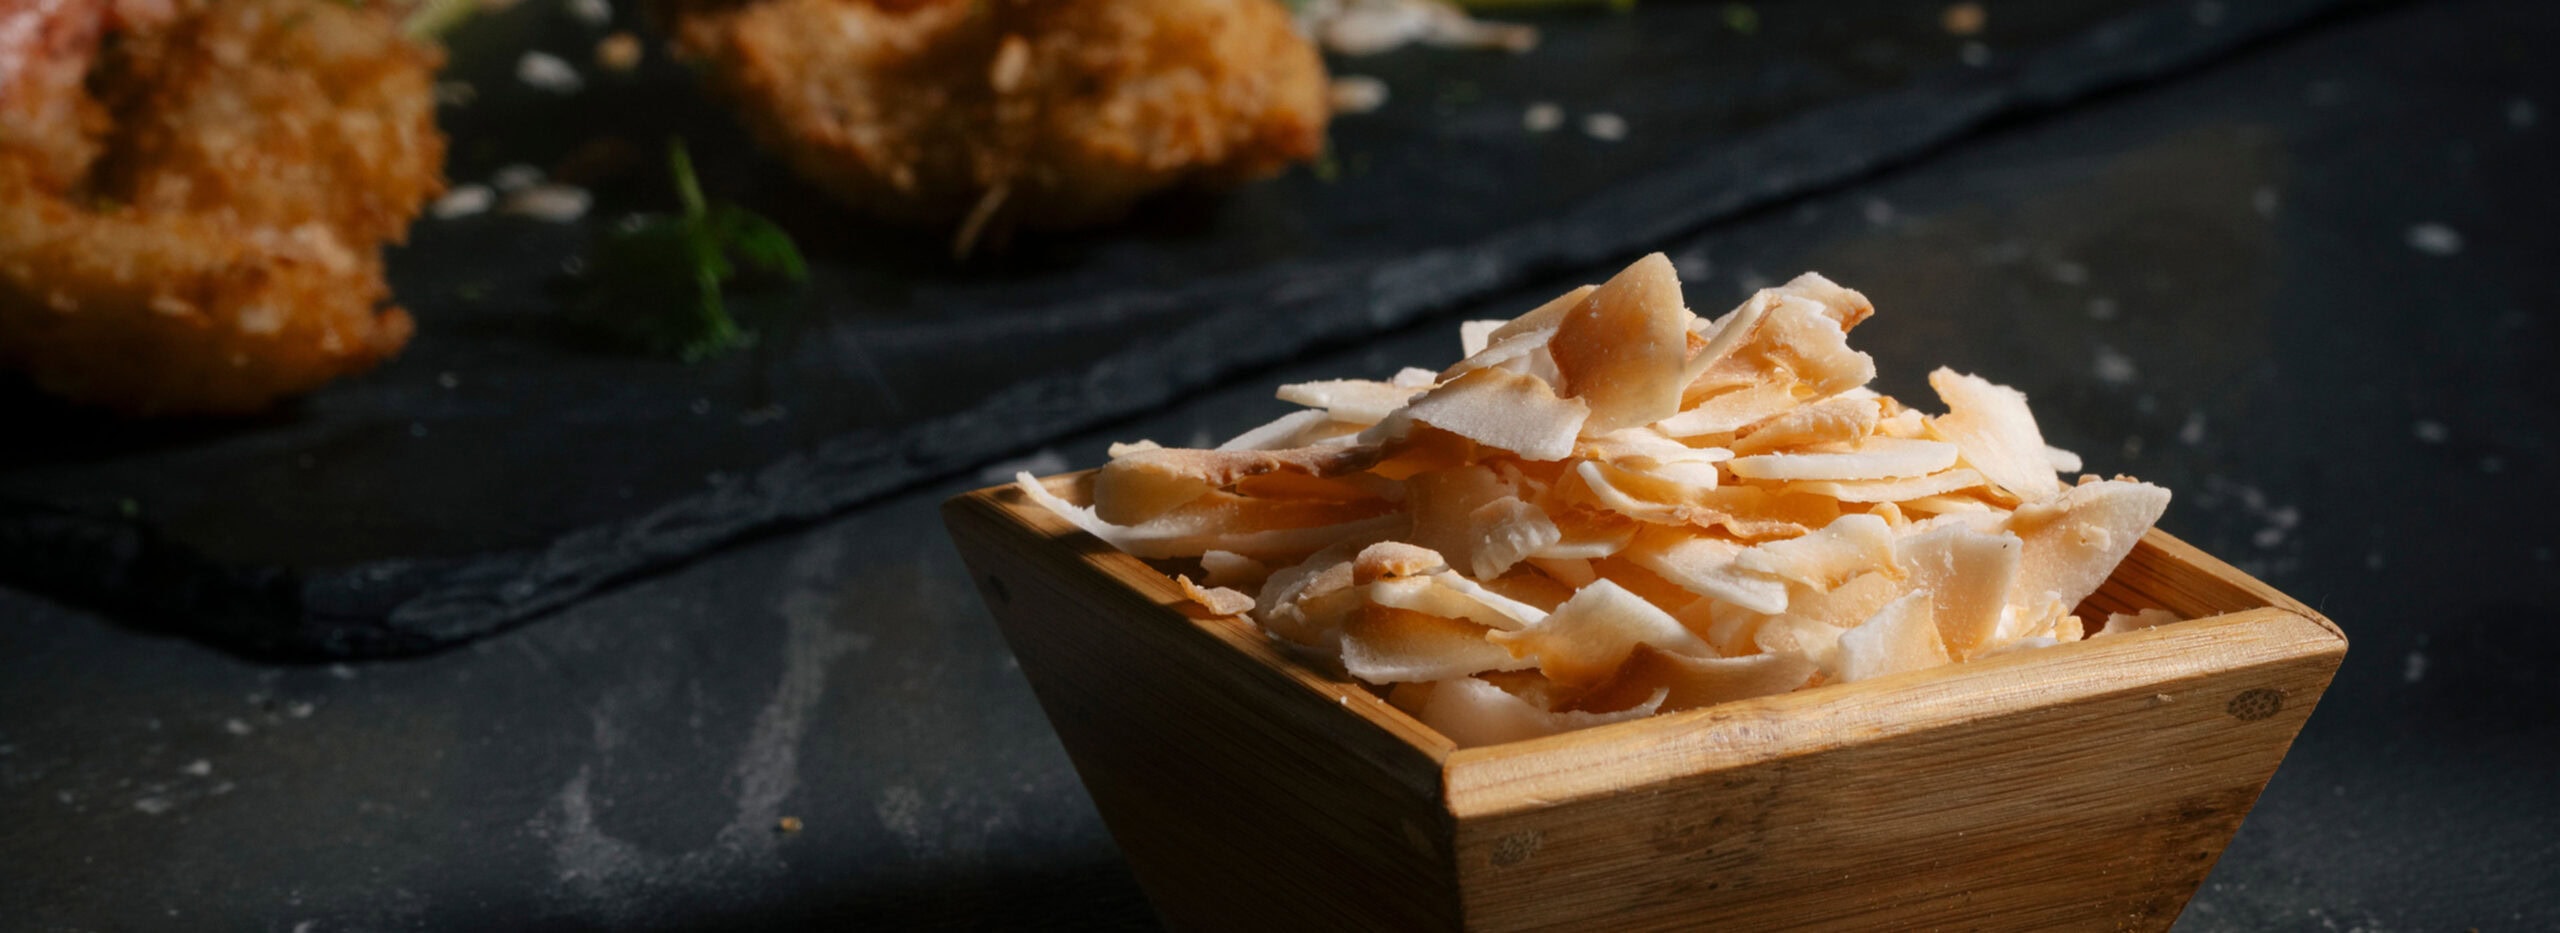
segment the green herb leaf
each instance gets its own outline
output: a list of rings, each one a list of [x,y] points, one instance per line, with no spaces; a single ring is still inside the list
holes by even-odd
[[[788,234],[770,220],[729,202],[713,202],[705,198],[682,140],[671,140],[668,159],[681,213],[637,216],[606,234],[593,251],[576,311],[611,334],[646,350],[696,361],[754,343],[754,334],[740,326],[728,310],[723,289],[729,286],[804,281],[808,273],[805,261]]]

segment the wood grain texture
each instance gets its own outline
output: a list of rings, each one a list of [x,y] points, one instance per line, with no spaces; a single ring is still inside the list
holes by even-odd
[[[1000,488],[953,499],[946,516],[1053,723],[1159,911],[1177,928],[1614,929],[2166,929],[2212,867],[2344,657],[2345,636],[2306,607],[2163,533],[2152,531],[2083,612],[2160,607],[2197,619],[2149,630],[1465,751],[1365,691],[1298,662],[1243,620],[1210,618],[1156,571]]]
[[[1076,769],[1162,918],[1177,929],[1450,929],[1459,923],[1454,888],[1448,881],[1452,829],[1441,797],[1442,763],[1452,745],[1352,682],[1332,680],[1291,659],[1244,619],[1210,617],[1159,572],[1074,530],[1008,488],[956,498],[946,505],[946,522]]]

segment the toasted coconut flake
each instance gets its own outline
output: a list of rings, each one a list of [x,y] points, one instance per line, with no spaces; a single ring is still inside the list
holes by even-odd
[[[1582,587],[1576,594],[1536,624],[1516,632],[1496,632],[1487,637],[1520,656],[1536,658],[1538,667],[1553,684],[1577,688],[1595,685],[1613,674],[1639,643],[1675,653],[1704,657],[1714,656],[1714,650],[1662,609],[1609,580],[1598,579]]]
[[[1504,324],[1488,334],[1488,347],[1511,337],[1543,331],[1550,332],[1559,327],[1565,315],[1583,303],[1600,286],[1583,284]]]
[[[1786,488],[1791,491],[1823,496],[1845,503],[1897,503],[1981,487],[1985,481],[1975,470],[1957,468],[1917,477],[1856,481],[1821,480],[1790,483]],[[1974,506],[1989,507],[1975,501]]]
[[[1775,290],[1781,294],[1808,299],[1820,306],[1825,316],[1832,320],[1844,333],[1851,330],[1873,314],[1873,304],[1861,293],[1837,284],[1816,272],[1806,272]]]
[[[1861,573],[1873,571],[1894,572],[1894,540],[1892,529],[1881,519],[1871,515],[1857,514],[1843,516],[1814,532],[1794,539],[1763,543],[1743,551],[1734,558],[1736,567],[1821,589],[1829,589]]]
[[[1516,498],[1506,497],[1485,504],[1467,516],[1468,543],[1465,552],[1468,556],[1468,570],[1478,579],[1496,579],[1527,556],[1562,542],[1562,532],[1542,509]]]
[[[1783,615],[1766,619],[1751,635],[1760,653],[1796,658],[1827,672],[1836,669],[1840,638],[1846,629],[1839,626],[1791,615]]]
[[[1360,425],[1374,425],[1405,404],[1422,390],[1417,388],[1370,380],[1340,379],[1282,385],[1276,393],[1280,400],[1324,410],[1330,419]]]
[[[1570,455],[1590,412],[1582,400],[1559,398],[1546,383],[1535,378],[1498,369],[1482,369],[1466,373],[1412,401],[1405,412],[1414,420],[1490,447],[1506,450],[1532,461],[1559,460]]]
[[[1542,557],[1533,555],[1525,561],[1543,573],[1566,586],[1578,588],[1588,585],[1599,578],[1588,559]]]
[[[1448,680],[1491,670],[1525,670],[1534,665],[1486,639],[1489,630],[1480,625],[1372,603],[1362,608],[1343,624],[1342,658],[1346,671],[1362,680],[1378,684]]]
[[[1932,617],[1932,605],[1928,593],[1914,592],[1893,601],[1863,623],[1839,636],[1835,680],[1850,682],[1946,664],[1950,660]]]
[[[1870,572],[1857,575],[1827,591],[1799,585],[1789,586],[1790,595],[1786,615],[1812,620],[1845,629],[1861,624],[1894,600],[1913,590],[1914,585],[1885,572]]]
[[[1876,480],[1927,475],[1955,465],[1958,455],[1957,445],[1942,442],[1871,437],[1853,446],[1841,448],[1818,448],[1813,452],[1770,454],[1737,457],[1725,465],[1738,476],[1761,480],[1813,481],[1818,480]]]
[[[1706,437],[1733,433],[1744,427],[1788,411],[1799,403],[1793,389],[1784,383],[1757,383],[1706,398],[1678,414],[1657,422],[1654,427],[1663,434],[1678,438]]]
[[[2166,509],[2171,497],[2168,489],[2128,480],[2112,480],[2074,487],[2048,499],[2022,506],[2007,520],[2007,529],[2023,541],[2016,587],[2011,601],[2030,605],[2048,598],[2066,609],[2078,605],[2099,587]]]
[[[1764,299],[1769,305],[1759,322],[1734,350],[1708,368],[1688,386],[1688,400],[1702,398],[1734,388],[1775,381],[1798,383],[1794,393],[1805,399],[1824,398],[1866,385],[1876,375],[1872,358],[1847,347],[1845,332],[1820,303],[1797,296],[1781,294]]]
[[[1928,381],[1949,408],[1949,413],[1929,420],[1934,432],[1959,446],[1965,462],[1983,475],[1991,484],[2026,502],[2037,501],[2061,491],[2061,484],[2023,392],[1943,367],[1932,372]]]
[[[1111,458],[1117,458],[1144,452],[1163,450],[1162,445],[1152,440],[1143,439],[1132,442],[1114,442],[1107,447],[1106,455]]]
[[[1765,654],[1729,658],[1693,657],[1664,651],[1640,644],[1612,677],[1575,698],[1568,706],[1576,710],[1608,710],[1635,706],[1658,694],[1662,696],[1661,712],[1700,708],[1732,701],[1787,692],[1806,685],[1818,670],[1812,663],[1791,655]]]
[[[2006,515],[1980,499],[1959,495],[1935,495],[1917,497],[1898,501],[1898,505],[1906,511],[1937,517],[1956,515],[1986,516],[1994,522]]]
[[[1187,598],[1221,616],[1243,615],[1255,609],[1254,598],[1237,590],[1221,587],[1202,587],[1192,582],[1189,577],[1177,575],[1176,580],[1180,589]]]
[[[1438,376],[1434,371],[1417,367],[1403,367],[1389,379],[1389,384],[1398,387],[1417,390],[1429,388],[1437,384]]]
[[[1442,372],[1439,377],[1444,381],[1477,369],[1502,368],[1547,380],[1550,376],[1561,378],[1554,371],[1553,360],[1546,347],[1556,331],[1552,328],[1500,337],[1478,352],[1471,354]]]
[[[1785,611],[1788,606],[1788,592],[1783,579],[1737,566],[1735,562],[1745,548],[1738,543],[1692,535],[1674,528],[1648,528],[1633,541],[1623,555],[1631,562],[1693,593],[1768,615]]]
[[[1769,301],[1756,294],[1724,317],[1706,326],[1708,331],[1704,344],[1684,362],[1681,379],[1684,390],[1704,373],[1722,361],[1754,331],[1769,306]]]
[[[1898,542],[1897,561],[1916,587],[1930,594],[1934,619],[1945,646],[1957,659],[1970,657],[1997,637],[2002,615],[2016,581],[2023,546],[2020,538],[2007,532],[1987,533],[1958,525],[1948,525],[1905,537]]]
[[[1503,320],[1469,320],[1460,323],[1460,332],[1462,349],[1460,355],[1462,359],[1475,356],[1483,351],[1490,345],[1492,335],[1511,322]]]
[[[1445,569],[1447,565],[1442,555],[1429,549],[1395,541],[1381,541],[1362,549],[1354,559],[1354,583],[1360,585],[1366,585],[1376,581],[1423,576]]]
[[[2101,628],[2091,636],[2118,635],[2182,621],[2176,614],[2163,609],[2141,609],[2135,614],[2109,613]]]
[[[1587,430],[1597,433],[1650,424],[1679,413],[1683,385],[1682,371],[1687,352],[1689,313],[1682,303],[1676,272],[1668,257],[1655,252],[1629,266],[1564,314],[1547,346],[1560,374],[1559,395],[1584,401],[1590,408]]]
[[[1342,540],[1371,536],[1370,540],[1400,533],[1409,525],[1406,516],[1392,512],[1356,518],[1361,512],[1377,512],[1374,506],[1258,500],[1216,493],[1139,525],[1119,526],[1102,521],[1090,509],[1070,503],[1051,492],[1027,473],[1019,473],[1015,483],[1030,499],[1085,531],[1135,556],[1151,558],[1195,557],[1209,549],[1219,549],[1257,557],[1290,556],[1312,552]]]
[[[1094,512],[1105,521],[1123,525],[1135,525],[1199,500],[1214,490],[1250,476],[1279,470],[1325,477],[1364,469],[1376,461],[1380,453],[1376,448],[1357,446],[1323,446],[1276,450],[1211,451],[1176,449],[1135,450],[1116,457],[1094,475]]]
[[[1217,447],[1221,451],[1270,450],[1303,445],[1302,437],[1311,429],[1330,420],[1322,410],[1302,410],[1288,413],[1274,420],[1240,434]]]
[[[1607,557],[1625,548],[1638,532],[1642,524],[1615,512],[1581,508],[1549,509],[1548,513],[1559,529],[1559,540],[1532,552],[1531,557],[1561,560],[1589,560]]]
[[[1879,420],[1878,405],[1870,398],[1836,397],[1789,410],[1737,430],[1730,448],[1733,454],[1744,456],[1817,445],[1855,442],[1873,433]]]
[[[1305,561],[1273,573],[1256,598],[1258,619],[1269,632],[1298,645],[1338,653],[1341,624],[1364,603],[1365,591],[1353,585],[1351,557],[1358,550],[1345,541],[1318,552]]]
[[[1436,682],[1418,703],[1417,718],[1461,747],[1478,747],[1528,739],[1653,715],[1660,707],[1659,697],[1617,713],[1549,712],[1479,678],[1469,677]]]
[[[2047,446],[2045,450],[2047,462],[2055,472],[2066,474],[2077,473],[2083,469],[2083,459],[2074,452],[2057,447]]]
[[[1476,546],[1472,516],[1477,510],[1494,501],[1512,497],[1514,489],[1493,470],[1480,464],[1416,474],[1405,481],[1405,508],[1415,518],[1411,542],[1441,552],[1454,566],[1471,567],[1474,562]]]
[[[1200,556],[1206,584],[1222,587],[1258,587],[1270,577],[1271,569],[1259,560],[1229,551],[1210,549]]]

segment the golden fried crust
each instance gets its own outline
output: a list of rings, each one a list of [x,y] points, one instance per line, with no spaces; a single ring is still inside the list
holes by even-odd
[[[1261,0],[676,0],[670,18],[679,49],[701,64],[757,136],[802,175],[856,208],[893,220],[949,226],[979,212],[998,226],[1069,227],[1113,219],[1145,195],[1175,187],[1225,185],[1270,174],[1320,151],[1327,112],[1323,63],[1276,2]]]
[[[172,19],[119,35],[91,70],[88,87],[109,117],[100,154],[77,183],[64,186],[39,161],[0,145],[0,364],[24,370],[39,386],[66,397],[132,413],[246,412],[375,364],[405,345],[413,322],[387,301],[379,248],[403,238],[408,223],[441,188],[442,136],[434,129],[431,84],[436,55],[401,37],[389,9],[327,0],[187,0]]]

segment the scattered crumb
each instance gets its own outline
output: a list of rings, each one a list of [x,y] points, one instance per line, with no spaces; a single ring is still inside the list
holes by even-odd
[[[2091,319],[2101,321],[2110,321],[2116,318],[2119,310],[2117,302],[2113,299],[2105,297],[2097,297],[2090,300],[2087,307],[2087,314]]]
[[[2464,246],[2464,240],[2458,231],[2442,223],[2429,222],[2413,225],[2406,231],[2405,238],[2409,247],[2419,252],[2435,256],[2451,256],[2460,253]]]
[[[1867,200],[1863,208],[1863,217],[1872,226],[1889,226],[1896,218],[1896,212],[1890,203],[1880,198]]]
[[[2368,570],[2379,571],[2386,565],[2385,556],[2378,550],[2370,550],[2365,557],[2365,565]]]
[[[2059,261],[2052,264],[2047,271],[2056,282],[2069,285],[2081,285],[2088,281],[2088,271],[2084,265],[2073,261]]]
[[[787,834],[799,833],[804,827],[803,821],[795,816],[783,816],[777,822],[777,831]]]
[[[429,215],[440,220],[450,220],[484,213],[492,207],[495,201],[495,194],[492,189],[485,185],[473,183],[455,186],[429,206]]]
[[[593,26],[604,26],[612,21],[612,10],[608,0],[567,0],[566,7],[571,15],[583,23]]]
[[[2138,378],[2138,368],[2129,357],[2111,347],[2103,346],[2097,348],[2093,364],[2092,375],[2101,382],[2112,385],[2128,385]]]
[[[223,727],[227,733],[237,736],[245,736],[250,734],[254,731],[250,725],[242,720],[235,718],[226,721]]]
[[[1971,67],[1984,67],[1991,61],[1991,51],[1987,45],[1978,41],[1967,41],[1959,47],[1959,58],[1964,64]]]
[[[2423,679],[2427,664],[2427,657],[2421,652],[2413,650],[2407,654],[2404,661],[2403,678],[2405,683],[2415,684]]]
[[[436,380],[439,387],[444,389],[451,390],[457,388],[459,384],[458,374],[448,371],[438,373]]]
[[[2505,464],[2502,458],[2493,455],[2480,458],[2479,469],[2485,474],[2494,474],[2503,472]]]
[[[2276,547],[2282,543],[2286,535],[2286,530],[2279,527],[2269,526],[2259,530],[2253,535],[2252,540],[2255,545],[2262,549],[2270,549]]]
[[[1702,252],[1689,252],[1674,258],[1675,269],[1683,281],[1692,282],[1701,282],[1713,278],[1714,266],[1709,257]]]
[[[2200,411],[2191,411],[2179,430],[2178,437],[2181,442],[2190,446],[2200,445],[2206,437],[2206,416]]]
[[[205,759],[197,759],[179,769],[182,774],[200,777],[210,775],[212,768],[211,763]]]
[[[545,182],[547,175],[541,168],[526,163],[511,163],[500,168],[492,174],[490,184],[499,192],[510,193],[532,187]]]
[[[575,186],[555,183],[546,183],[528,187],[510,194],[500,208],[502,213],[558,223],[574,222],[585,215],[592,203],[592,196],[586,189]]]
[[[1564,112],[1560,106],[1551,102],[1540,101],[1529,104],[1523,111],[1523,128],[1532,133],[1543,133],[1550,132],[1561,127],[1565,118]]]
[[[328,669],[331,676],[340,680],[354,680],[358,674],[352,666],[342,663],[332,663]]]
[[[627,73],[637,68],[644,56],[644,47],[638,37],[628,32],[615,32],[600,39],[595,47],[594,58],[596,66],[608,72]]]
[[[1330,106],[1335,114],[1363,114],[1372,112],[1383,106],[1389,98],[1389,88],[1385,82],[1375,77],[1366,75],[1343,75],[1334,78],[1329,85]]]
[[[2505,111],[2508,124],[2515,129],[2526,129],[2535,126],[2538,121],[2538,109],[2535,103],[2528,99],[2518,98],[2508,102]]]
[[[1603,141],[1613,142],[1621,140],[1627,135],[1628,127],[1627,122],[1617,114],[1609,112],[1598,112],[1587,115],[1582,122],[1583,133],[1592,138]]]
[[[315,712],[315,704],[304,701],[297,701],[286,704],[285,712],[288,717],[296,719],[308,718]]]
[[[2144,447],[2144,440],[2138,435],[2130,435],[2125,438],[2120,447],[2122,456],[2127,459],[2134,459],[2139,457]]]
[[[432,89],[433,98],[441,105],[458,107],[470,104],[476,97],[476,87],[468,82],[456,80],[438,81]]]
[[[2280,195],[2274,187],[2261,186],[2253,191],[2251,200],[2253,209],[2263,218],[2272,218],[2276,213],[2280,205]]]
[[[514,74],[520,82],[535,89],[563,95],[573,94],[583,89],[584,80],[575,68],[559,57],[541,51],[526,51],[519,60]]]
[[[1941,14],[1941,27],[1950,34],[1958,36],[1972,36],[1980,33],[1985,25],[1987,17],[1985,9],[1979,2],[1961,2],[1947,6]]]
[[[2413,423],[2412,428],[2413,435],[2422,442],[2430,444],[2441,444],[2449,439],[2449,429],[2441,423],[2430,419],[2421,419]]]
[[[409,425],[408,432],[413,438],[422,438],[427,436],[429,432],[427,426],[422,422],[414,421]]]
[[[136,800],[133,805],[135,809],[149,815],[159,815],[165,813],[174,808],[175,803],[168,798],[156,795],[143,797]]]

